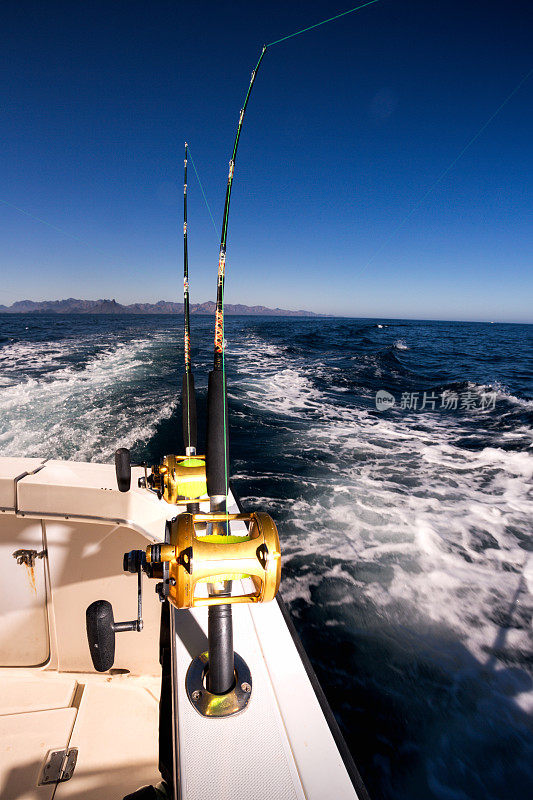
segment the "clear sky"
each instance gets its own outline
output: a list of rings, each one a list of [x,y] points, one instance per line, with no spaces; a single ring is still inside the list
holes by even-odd
[[[533,320],[533,73],[427,197],[422,197],[533,66],[533,9],[529,0],[502,2],[471,0],[382,0],[367,8],[268,49],[256,83],[245,122],[237,163],[228,238],[226,301],[315,310],[339,315],[518,321]],[[31,299],[115,297],[119,302],[181,300],[183,142],[188,140],[219,230],[230,154],[239,110],[262,45],[356,5],[355,0],[193,2],[122,0],[65,2],[20,0],[0,4],[1,83],[0,202],[0,230],[1,266],[0,303]],[[215,298],[218,241],[193,173],[189,175],[189,222],[192,301]],[[14,205],[72,236],[16,211]]]

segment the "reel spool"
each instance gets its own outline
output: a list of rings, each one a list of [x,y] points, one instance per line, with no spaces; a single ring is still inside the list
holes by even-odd
[[[196,455],[192,456],[184,456],[168,455],[163,457],[161,464],[152,467],[151,472],[144,481],[147,487],[157,492],[159,498],[163,497],[169,504],[182,505],[198,499],[207,494],[205,456]]]
[[[253,512],[249,514],[228,514],[212,512],[195,514],[183,513],[169,523],[170,532],[169,543],[148,546],[146,550],[146,563],[155,566],[168,564],[168,598],[177,609],[226,604],[268,602],[275,597],[279,588],[281,569],[281,556],[279,539],[275,523],[269,515],[263,512]],[[213,584],[250,577],[255,591],[245,594],[226,596],[200,596],[195,593],[199,584]],[[249,523],[247,536],[218,535],[197,536],[196,529],[210,523],[228,522],[234,520],[241,520]]]
[[[142,571],[150,578],[164,579],[155,586],[161,600],[167,599],[178,609],[188,609],[203,606],[217,606],[238,603],[259,603],[273,600],[279,588],[281,569],[280,543],[275,523],[269,515],[263,512],[231,514],[211,512],[207,513],[182,513],[167,524],[165,543],[149,545],[145,550],[135,550],[124,555],[123,569],[127,572],[136,573],[138,578],[138,610],[137,619],[124,622],[115,622],[111,605],[108,601],[100,600],[91,604],[87,610],[87,635],[94,668],[101,673],[113,667],[116,633],[142,630]],[[245,580],[251,581],[254,591],[239,594],[215,593],[209,594],[207,584],[225,589],[231,581]],[[206,530],[224,530],[229,522],[238,520],[248,523],[248,533],[243,536],[220,534],[196,535]],[[239,695],[229,710],[225,706],[215,713],[209,705],[209,716],[227,715],[243,709],[249,701],[249,689]],[[206,597],[196,593],[203,585]],[[246,679],[245,684],[251,687],[251,680]],[[205,712],[198,706],[199,713]]]

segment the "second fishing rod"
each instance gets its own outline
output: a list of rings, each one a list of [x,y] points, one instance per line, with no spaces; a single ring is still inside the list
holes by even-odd
[[[191,351],[189,285],[188,260],[187,205],[187,188],[188,146],[185,141],[184,174],[184,204],[183,209],[184,213],[183,232],[184,242],[183,246],[184,268],[184,371],[182,383],[182,422],[184,447],[186,456],[195,456],[197,449],[197,421],[194,378],[192,370]]]

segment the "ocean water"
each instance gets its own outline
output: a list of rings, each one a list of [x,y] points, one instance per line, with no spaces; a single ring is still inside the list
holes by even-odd
[[[233,485],[247,508],[267,509],[278,522],[283,548],[282,594],[373,800],[502,800],[533,795],[533,550],[532,512],[533,326],[381,320],[229,317],[226,324]],[[117,446],[130,446],[136,459],[152,459],[181,450],[178,387],[181,383],[181,319],[168,316],[0,316],[0,454],[111,461]],[[193,352],[202,438],[205,425],[206,376],[211,363],[212,319],[193,317]],[[394,396],[394,406],[376,408],[378,390]]]

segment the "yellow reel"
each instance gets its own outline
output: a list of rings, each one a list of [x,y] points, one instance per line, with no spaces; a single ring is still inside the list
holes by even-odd
[[[207,491],[205,463],[205,456],[183,456],[167,455],[162,460],[162,464],[153,467],[148,482],[151,487],[159,492],[169,504],[182,504],[206,495]]]
[[[281,556],[279,539],[275,523],[269,515],[263,512],[253,512],[249,514],[235,514],[213,513],[197,514],[183,513],[170,523],[170,544],[149,545],[146,550],[146,563],[169,563],[169,599],[178,609],[222,604],[267,602],[275,597],[279,588],[281,569]],[[213,583],[250,577],[255,591],[245,594],[226,596],[200,596],[196,594],[198,584]],[[249,523],[247,536],[196,536],[195,523],[226,522],[232,520],[242,520]]]

